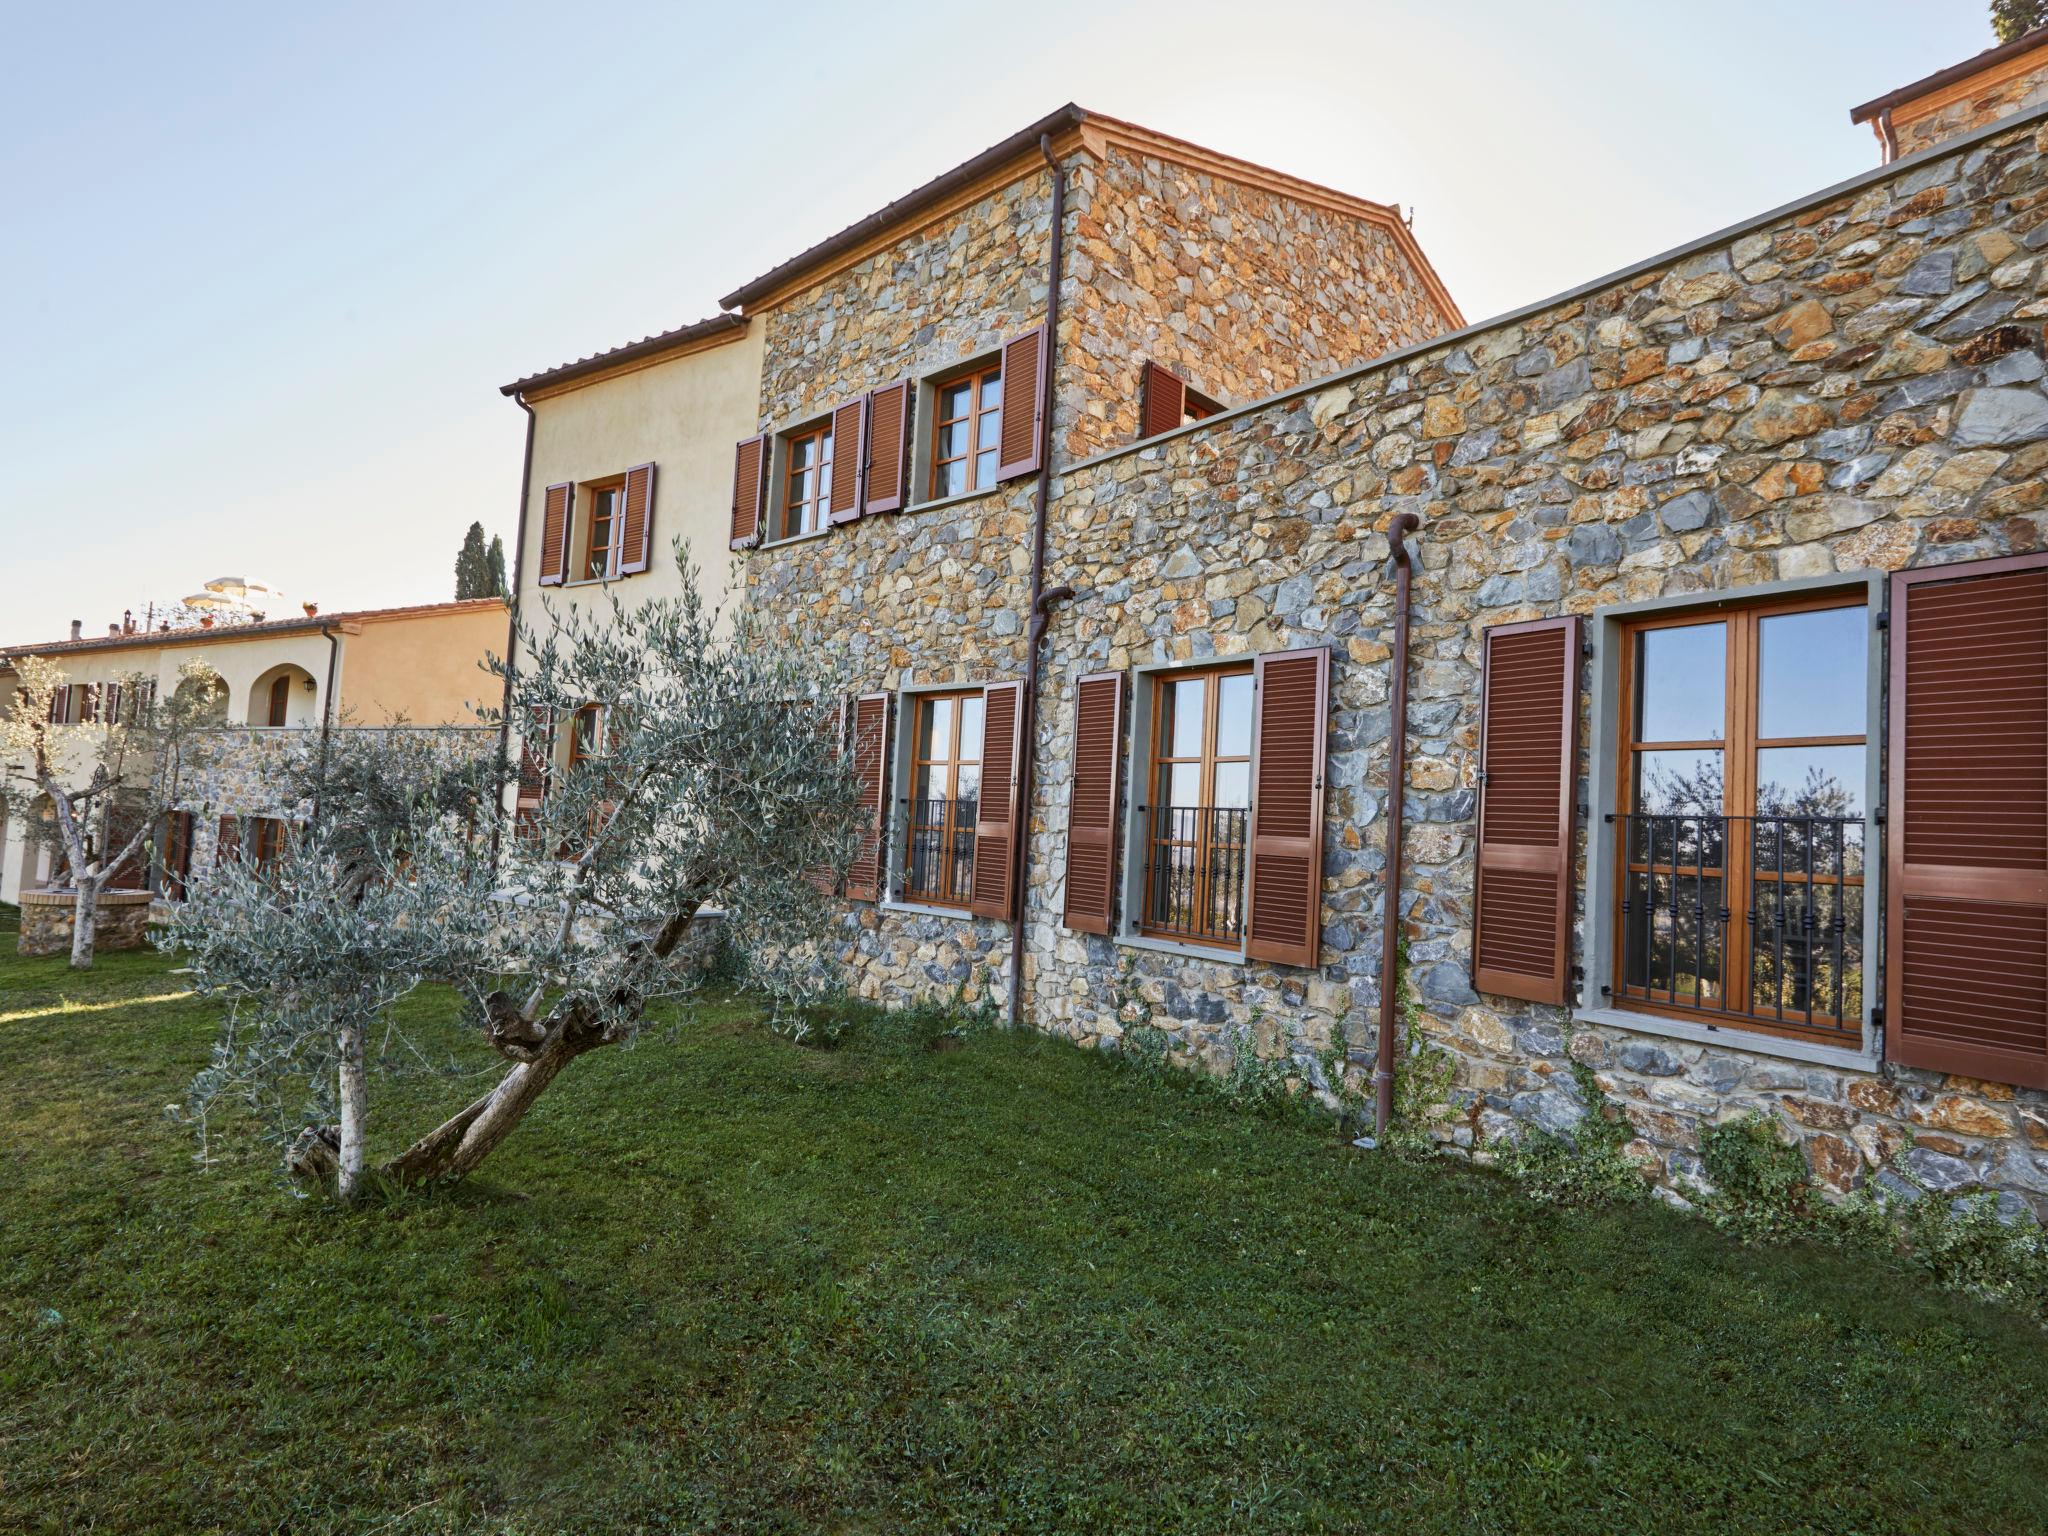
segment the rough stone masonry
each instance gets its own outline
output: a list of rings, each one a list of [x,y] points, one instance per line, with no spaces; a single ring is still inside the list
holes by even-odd
[[[1025,997],[1034,1023],[1091,1045],[1114,1046],[1140,1000],[1183,1057],[1218,1067],[1243,1050],[1286,1061],[1313,1087],[1333,1042],[1368,1060],[1376,1009],[1388,716],[1388,520],[1418,513],[1405,883],[1398,897],[1426,1029],[1457,1061],[1453,1108],[1438,1134],[1454,1151],[1477,1152],[1526,1123],[1567,1130],[1584,1110],[1568,1064],[1586,1062],[1629,1118],[1661,1181],[1680,1191],[1697,1175],[1701,1125],[1761,1108],[1798,1136],[1817,1178],[1839,1191],[1878,1177],[1896,1155],[1932,1190],[2009,1189],[2048,1211],[2048,1095],[1891,1066],[1865,1073],[1784,1060],[1730,1032],[1725,1046],[1681,1043],[1474,993],[1470,979],[1481,632],[1503,622],[1831,572],[1876,571],[2039,549],[2048,528],[2048,395],[2043,388],[2048,131],[2038,114],[1559,301],[1402,352],[1214,421],[1062,468],[1053,485],[1047,577],[1079,591],[1050,628],[1035,764]],[[1059,924],[1074,678],[1089,670],[1320,645],[1334,647],[1320,965],[1314,970],[1189,958],[1068,933]],[[856,524],[843,535],[748,557],[752,596],[851,636],[866,687],[1017,676],[1028,483],[961,505]],[[1004,925],[850,906],[846,954],[859,990],[883,998],[936,993],[1003,962]]]

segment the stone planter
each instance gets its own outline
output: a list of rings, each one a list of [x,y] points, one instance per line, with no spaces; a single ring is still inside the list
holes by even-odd
[[[68,890],[23,891],[20,897],[21,920],[17,948],[21,955],[68,954],[71,950],[74,922],[75,894]],[[140,890],[107,890],[99,895],[95,951],[133,949],[144,946],[153,893]]]

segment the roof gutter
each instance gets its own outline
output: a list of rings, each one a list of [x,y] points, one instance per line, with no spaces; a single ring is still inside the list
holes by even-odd
[[[1040,464],[1034,493],[1027,644],[1019,738],[1020,766],[1016,800],[1019,831],[1014,854],[1014,901],[1007,1018],[1012,1028],[1021,1025],[1022,975],[1025,940],[1040,651],[1053,603],[1073,598],[1073,587],[1064,585],[1048,591],[1044,586],[1045,543],[1054,440],[1055,378],[1057,366],[1065,200],[1063,171],[1053,152],[1050,127],[1041,132],[1037,145],[1051,174],[1051,225],[1047,272],[1048,284],[1046,362],[1042,376]]]
[[[491,860],[494,871],[498,865],[503,818],[503,794],[509,758],[510,713],[514,676],[514,661],[518,644],[519,598],[523,582],[525,541],[536,428],[536,415],[523,393],[511,396],[527,417],[519,497],[511,589],[508,595],[509,618],[504,682],[493,789],[500,803],[492,819]]]

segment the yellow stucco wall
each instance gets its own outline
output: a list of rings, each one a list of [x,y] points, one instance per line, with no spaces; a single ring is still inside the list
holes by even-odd
[[[729,584],[729,523],[734,444],[756,430],[764,327],[756,323],[713,346],[534,399],[534,451],[525,530],[519,610],[528,624],[545,623],[538,596],[545,591],[553,604],[579,604],[602,590],[597,584],[539,587],[544,494],[550,483],[599,481],[647,461],[656,465],[652,558],[647,572],[621,578],[612,587],[622,602],[633,603],[680,590],[670,546],[678,533],[688,540],[707,602],[721,602]]]
[[[417,725],[476,725],[473,705],[500,703],[503,684],[480,668],[487,654],[503,657],[507,649],[510,616],[502,605],[436,609],[412,615],[363,621],[359,632],[344,635],[337,694],[339,723],[377,726],[400,718]]]

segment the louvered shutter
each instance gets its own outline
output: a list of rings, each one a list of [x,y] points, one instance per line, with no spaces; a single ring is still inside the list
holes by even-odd
[[[757,435],[739,442],[736,446],[734,481],[731,508],[730,547],[736,549],[752,546],[759,536],[766,469],[765,437]]]
[[[655,464],[647,462],[626,471],[624,487],[623,531],[619,571],[621,575],[645,572],[649,567],[651,558],[655,483]]]
[[[172,900],[183,900],[190,869],[193,821],[191,813],[186,811],[172,811],[166,816],[160,885],[161,892]]]
[[[867,424],[868,448],[863,515],[871,515],[900,509],[907,500],[912,384],[907,380],[874,391],[869,397]]]
[[[547,486],[544,493],[542,531],[538,585],[562,584],[565,579],[574,487],[570,482]]]
[[[1124,677],[1119,671],[1082,676],[1077,682],[1073,750],[1073,770],[1069,798],[1063,922],[1072,931],[1102,934],[1111,932],[1116,862],[1115,849]]]
[[[1040,469],[1044,435],[1044,383],[1046,367],[1047,332],[1042,324],[1003,344],[1001,374],[1003,390],[999,437],[1000,448],[997,475],[999,482]]]
[[[230,814],[219,817],[214,863],[220,865],[237,862],[240,856],[241,840],[241,826],[238,818]]]
[[[976,815],[974,856],[969,909],[976,915],[1008,920],[1014,918],[1014,882],[1020,820],[1019,792],[1023,745],[1019,733],[1023,685],[1015,682],[989,684],[984,690],[983,768]]]
[[[1149,437],[1177,428],[1183,424],[1186,410],[1187,385],[1170,370],[1147,360],[1142,371],[1141,406],[1141,437]]]
[[[2048,1088],[2048,556],[2039,554],[1894,573],[1892,577],[1890,631],[1890,760],[1888,765],[1886,1054],[1892,1061],[2028,1087]]]
[[[1247,874],[1246,954],[1250,958],[1314,967],[1319,954],[1324,785],[1329,685],[1329,650],[1318,648],[1260,655],[1255,663],[1255,731],[1253,749],[1251,826]]]
[[[833,437],[833,460],[827,510],[832,523],[845,523],[861,516],[863,469],[867,448],[867,397],[863,396],[835,408],[831,414]]]
[[[1577,751],[1579,634],[1576,616],[1489,628],[1484,637],[1481,712],[1481,771],[1473,984],[1480,991],[1555,1006],[1568,1002],[1575,779]]]
[[[522,806],[537,805],[544,799],[552,762],[555,740],[554,711],[538,706],[530,709],[525,730],[522,734],[517,801]]]
[[[886,790],[889,695],[875,692],[857,697],[852,708],[851,748],[853,764],[861,785],[861,805],[865,816],[860,845],[847,873],[844,893],[853,900],[874,901],[880,896],[884,875],[887,808]]]
[[[835,760],[846,751],[848,705],[842,701],[831,717],[822,724],[820,733],[822,742]],[[840,872],[828,864],[809,867],[804,874],[806,881],[823,896],[831,897],[840,891]]]

